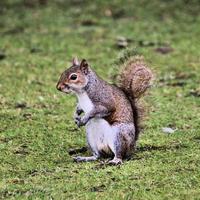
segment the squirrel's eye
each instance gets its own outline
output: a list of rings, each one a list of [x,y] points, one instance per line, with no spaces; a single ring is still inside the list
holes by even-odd
[[[71,80],[76,80],[77,78],[77,74],[72,74],[70,77]]]

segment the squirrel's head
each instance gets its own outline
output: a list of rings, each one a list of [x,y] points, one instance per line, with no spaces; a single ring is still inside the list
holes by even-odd
[[[77,58],[74,58],[72,62],[72,66],[66,70],[62,73],[60,78],[57,84],[56,88],[60,91],[64,92],[65,93],[76,92],[76,93],[81,91],[87,84],[88,82],[87,75],[89,72],[89,67],[87,61],[84,59],[83,59],[80,64]]]

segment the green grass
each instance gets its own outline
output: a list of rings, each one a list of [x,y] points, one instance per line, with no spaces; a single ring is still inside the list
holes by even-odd
[[[170,1],[158,0],[124,1],[120,0],[112,1],[70,1],[59,0],[55,3],[51,2],[46,6],[25,7],[20,0],[0,2],[0,52],[7,57],[0,60],[0,107],[0,199],[143,199],[200,199],[200,97],[198,97],[200,88],[200,5],[198,0],[182,0]],[[81,58],[86,58],[99,75],[108,81],[117,71],[113,64],[121,51],[116,45],[116,39],[119,35],[132,40],[128,46],[132,48],[137,47],[155,72],[156,76],[156,81],[147,100],[150,106],[150,111],[145,123],[146,125],[138,143],[138,148],[133,158],[119,167],[106,166],[97,162],[75,164],[68,153],[69,149],[85,146],[85,129],[77,129],[73,121],[72,116],[75,105],[75,98],[61,94],[54,88],[61,73],[69,64],[74,54]],[[167,54],[161,54],[154,49],[168,43],[173,50]],[[170,127],[178,130],[173,134],[169,135],[162,133],[162,127]],[[141,43],[152,43],[153,46],[140,46]]]

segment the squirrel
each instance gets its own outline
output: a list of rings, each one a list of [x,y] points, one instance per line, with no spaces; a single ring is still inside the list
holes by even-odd
[[[78,156],[73,158],[76,162],[87,161],[94,161],[103,157],[111,158],[112,159],[108,162],[115,165],[122,164],[123,159],[129,157],[134,151],[139,134],[139,127],[137,101],[140,97],[150,86],[153,75],[151,71],[143,61],[141,58],[136,56],[137,57],[132,58],[125,62],[122,71],[119,76],[117,85],[108,83],[99,77],[89,65],[84,58],[80,63],[77,58],[74,58],[72,62],[72,66],[63,72],[57,84],[56,88],[66,94],[71,93],[76,94],[78,102],[74,116],[75,123],[79,126],[86,126],[87,141],[88,145],[92,152],[92,156],[86,157]]]

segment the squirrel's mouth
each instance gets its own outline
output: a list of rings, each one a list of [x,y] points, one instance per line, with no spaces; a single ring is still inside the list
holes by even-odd
[[[71,90],[70,90],[66,88],[64,88],[61,92],[68,94],[71,93]]]
[[[56,87],[57,89],[58,90],[65,93],[70,93],[71,92],[70,87],[66,84],[60,84],[58,83]]]

